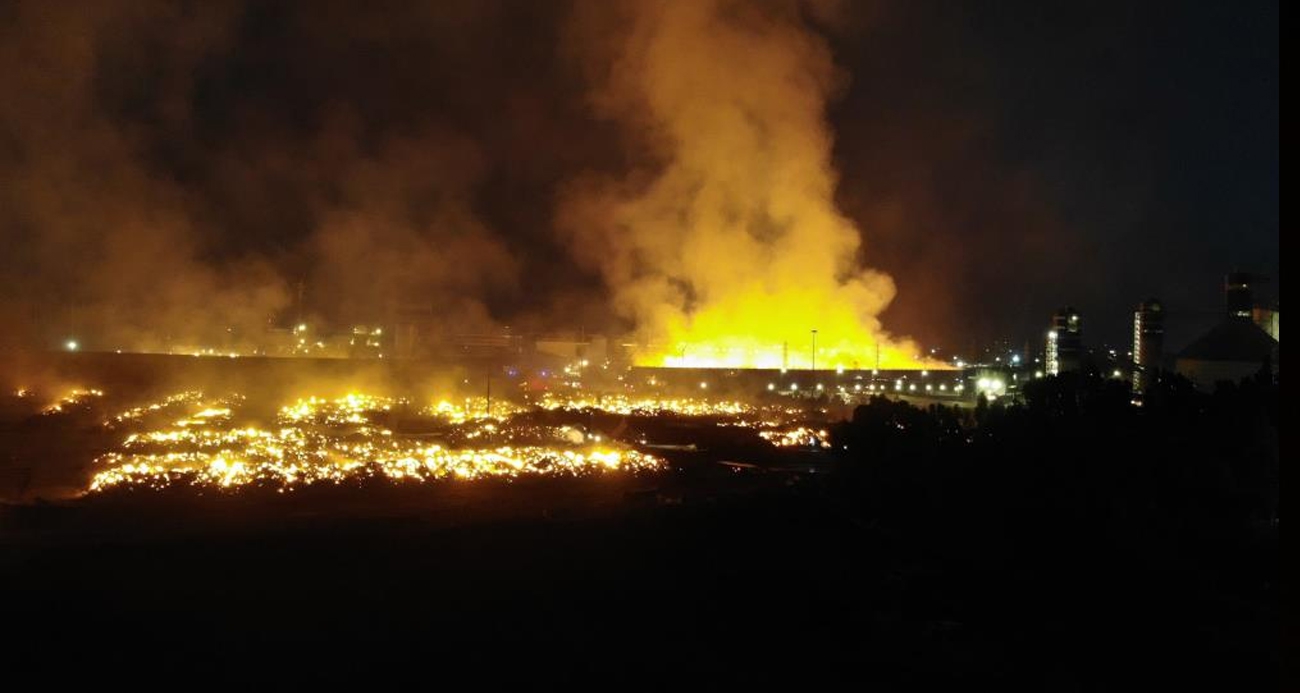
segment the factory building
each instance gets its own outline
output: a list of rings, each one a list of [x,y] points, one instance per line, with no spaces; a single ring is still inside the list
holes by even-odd
[[[1056,375],[1065,372],[1078,370],[1081,366],[1082,354],[1081,315],[1073,308],[1068,306],[1057,311],[1052,317],[1050,328],[1047,333],[1045,354],[1046,372],[1050,375]]]
[[[1257,324],[1252,285],[1256,278],[1244,273],[1233,272],[1224,279],[1226,314],[1221,322],[1193,342],[1178,354],[1175,367],[1178,373],[1191,380],[1198,389],[1211,390],[1221,381],[1235,381],[1267,371],[1276,374],[1279,368],[1280,342]]]
[[[569,361],[588,361],[594,363],[602,363],[610,357],[609,339],[603,336],[582,335],[538,335],[533,342],[533,348],[539,354],[549,355]]]
[[[1280,312],[1275,304],[1271,307],[1255,306],[1252,311],[1252,318],[1256,325],[1262,329],[1274,339],[1280,342]]]
[[[1254,305],[1254,298],[1253,285],[1257,279],[1253,275],[1243,272],[1232,272],[1225,276],[1224,287],[1225,301],[1229,317],[1251,318]]]
[[[1276,304],[1262,305],[1256,293],[1257,286],[1269,282],[1268,277],[1244,272],[1231,272],[1225,276],[1224,286],[1226,307],[1230,316],[1249,318],[1275,340],[1280,341],[1279,325],[1280,317]]]
[[[1132,348],[1133,368],[1132,383],[1135,392],[1143,392],[1156,371],[1160,369],[1163,356],[1164,324],[1163,308],[1159,301],[1153,298],[1140,303],[1134,312],[1133,325],[1133,343]]]

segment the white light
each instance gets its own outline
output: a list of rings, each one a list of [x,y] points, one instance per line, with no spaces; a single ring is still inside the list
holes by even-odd
[[[841,375],[845,372],[844,366],[840,365],[836,367],[836,373]]]
[[[708,383],[706,382],[701,382],[700,384],[700,388],[703,389],[707,389],[708,387]]]
[[[1013,364],[1019,364],[1021,360],[1020,356],[1018,355],[1013,355],[1011,360]]]
[[[79,347],[79,343],[75,340],[68,340],[65,344],[66,349],[69,351],[76,351]]]
[[[770,391],[774,391],[775,389],[775,385],[771,383],[770,382],[767,386],[767,390]]]

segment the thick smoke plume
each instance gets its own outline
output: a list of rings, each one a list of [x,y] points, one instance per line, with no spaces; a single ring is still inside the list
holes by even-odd
[[[896,294],[889,276],[861,265],[861,233],[835,206],[836,175],[831,162],[832,133],[826,118],[827,102],[842,81],[826,42],[803,21],[800,5],[685,0],[630,4],[623,36],[611,49],[613,65],[600,82],[594,98],[598,111],[633,127],[657,163],[622,179],[586,179],[572,187],[561,217],[583,259],[601,270],[613,289],[615,306],[633,319],[643,339],[656,345],[640,358],[650,364],[782,367],[808,367],[812,359],[812,331],[817,329],[819,366],[899,367],[918,363],[915,345],[884,333],[878,317]]]
[[[635,333],[659,347],[649,361],[757,362],[805,367],[817,328],[820,366],[870,364],[912,359],[912,345],[887,336],[880,325],[968,355],[996,336],[1040,340],[1043,316],[1067,301],[1089,314],[1110,314],[1121,338],[1133,298],[1160,294],[1171,306],[1212,307],[1224,263],[1275,268],[1276,235],[1276,13],[1184,4],[1176,11],[1116,2],[1049,10],[1028,0],[978,10],[942,0],[667,1],[356,0],[10,0],[0,5],[0,348],[50,349],[76,338],[85,350],[247,349],[274,328],[309,321],[314,335],[391,322],[410,308],[430,339],[490,331]],[[1228,50],[1243,35],[1258,36],[1259,52]],[[1258,23],[1225,33],[1221,15]]]
[[[269,329],[309,321],[314,329],[346,331],[353,324],[386,324],[403,311],[416,313],[429,335],[494,329],[487,301],[513,295],[518,269],[512,253],[477,211],[475,196],[498,159],[483,152],[485,139],[456,123],[460,115],[438,103],[453,86],[448,75],[469,59],[442,40],[456,32],[488,31],[500,20],[493,8],[472,5],[408,8],[394,16],[345,4],[201,3],[104,1],[83,3],[17,2],[0,11],[0,223],[7,253],[0,261],[0,317],[6,324],[4,346],[55,348],[75,339],[82,350],[187,351],[199,347],[245,351],[266,343]]]
[[[146,124],[170,138],[184,136],[189,117],[188,92],[192,70],[224,36],[229,17],[227,9],[202,7],[188,17],[157,4],[103,2],[76,7],[61,3],[20,3],[7,7],[0,35],[0,217],[6,243],[0,314],[6,325],[6,340],[49,344],[63,335],[94,334],[96,345],[157,350],[173,340],[215,340],[262,330],[267,316],[285,304],[288,296],[283,282],[263,259],[233,256],[217,262],[206,257],[201,225],[188,190],[174,179],[159,176],[148,167]],[[167,54],[167,63],[155,65],[150,95],[134,94],[129,67],[155,49]],[[117,117],[146,97],[151,106],[145,122],[130,123]],[[112,37],[138,37],[145,34],[160,42],[156,45],[135,45]]]

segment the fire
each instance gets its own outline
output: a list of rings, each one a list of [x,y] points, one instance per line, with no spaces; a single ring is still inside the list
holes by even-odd
[[[645,415],[649,416],[667,414],[679,416],[699,416],[706,417],[737,416],[754,412],[756,407],[737,401],[709,400],[690,398],[635,397],[622,394],[576,395],[565,396],[548,393],[538,403],[542,409],[577,411],[592,410],[621,415]]]
[[[667,463],[657,456],[620,443],[599,432],[538,421],[538,411],[599,412],[622,416],[696,416],[717,425],[752,428],[756,436],[779,448],[828,448],[828,431],[806,425],[807,412],[798,407],[775,404],[758,405],[723,399],[641,396],[625,393],[560,395],[551,392],[531,405],[483,398],[435,399],[423,407],[404,398],[358,393],[337,397],[308,396],[283,403],[270,423],[246,411],[247,399],[237,393],[213,398],[201,392],[182,392],[125,410],[104,422],[109,428],[130,427],[117,447],[99,457],[87,490],[95,493],[115,488],[158,489],[174,485],[236,489],[250,485],[285,490],[316,483],[342,484],[377,478],[405,481],[563,476],[662,470]],[[403,421],[425,421],[405,434],[388,428],[393,416]],[[103,396],[99,391],[77,391],[76,397]]]
[[[830,448],[829,433],[826,429],[814,429],[803,426],[797,427],[762,431],[757,435],[778,447]]]
[[[277,433],[257,432],[254,443],[242,448],[206,451],[135,454],[111,453],[101,460],[108,468],[94,475],[89,489],[94,492],[121,486],[161,488],[178,482],[196,486],[236,487],[251,484],[269,484],[285,489],[322,482],[339,483],[380,477],[395,480],[425,481],[447,479],[514,478],[527,475],[578,476],[607,471],[654,470],[662,464],[656,457],[635,451],[609,449],[569,450],[538,446],[503,446],[486,449],[450,449],[437,445],[420,446],[399,443],[342,445],[311,439],[301,440],[288,430]]]
[[[644,350],[636,356],[638,366],[682,368],[728,368],[850,370],[869,369],[950,369],[950,365],[917,355],[914,347],[881,342],[864,327],[854,323],[851,316],[841,316],[840,338],[830,338],[836,331],[819,331],[814,352],[811,330],[803,333],[791,333],[786,326],[807,322],[795,316],[784,319],[770,309],[780,301],[758,299],[748,308],[760,311],[748,324],[744,318],[728,321],[716,320],[707,312],[694,316],[693,327],[685,328],[664,346]]]
[[[638,144],[654,146],[661,165],[620,180],[587,181],[570,187],[561,219],[578,252],[605,275],[615,306],[637,324],[639,340],[653,345],[637,355],[638,366],[807,369],[813,366],[812,331],[817,330],[816,368],[935,368],[910,340],[889,336],[878,319],[897,291],[890,276],[862,264],[862,231],[837,208],[832,134],[826,116],[827,103],[840,79],[829,45],[794,12],[771,11],[762,4],[708,0],[638,3],[613,68],[595,88],[594,101],[609,115],[622,121]]]
[[[203,393],[195,391],[186,391],[167,396],[159,401],[131,408],[120,413],[111,419],[104,422],[105,427],[110,427],[137,420],[142,418],[182,404],[194,403],[200,401]]]
[[[374,478],[414,481],[449,479],[514,478],[526,475],[577,476],[607,472],[656,470],[664,463],[656,456],[615,445],[566,444],[562,430],[509,422],[512,415],[525,410],[514,403],[494,402],[489,416],[486,401],[467,400],[463,407],[444,400],[412,412],[451,427],[437,443],[419,435],[405,436],[381,426],[384,413],[410,405],[404,399],[353,393],[337,398],[306,397],[280,407],[273,428],[240,421],[242,396],[205,401],[199,393],[178,393],[155,403],[128,410],[110,420],[116,423],[132,422],[189,403],[193,411],[166,427],[130,433],[116,450],[100,456],[88,489],[93,493],[119,487],[161,488],[175,484],[229,488],[264,484],[284,490],[315,483],[341,483]]]
[[[47,415],[62,413],[67,409],[73,407],[83,404],[92,398],[99,398],[103,396],[103,391],[96,389],[75,389],[60,398],[55,402],[45,407],[41,412]]]

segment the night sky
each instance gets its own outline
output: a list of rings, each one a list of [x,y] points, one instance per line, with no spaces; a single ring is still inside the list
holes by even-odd
[[[10,2],[0,9],[0,226],[9,250],[0,261],[1,315],[16,327],[9,338],[46,344],[76,330],[108,344],[143,332],[197,330],[196,307],[216,324],[236,324],[289,310],[299,281],[312,314],[341,323],[374,318],[395,299],[424,296],[453,329],[627,329],[629,319],[609,308],[603,275],[556,222],[575,181],[654,170],[658,156],[621,121],[593,105],[592,84],[602,79],[624,18],[594,2]],[[1162,297],[1170,311],[1170,345],[1183,343],[1221,307],[1221,275],[1234,267],[1272,275],[1271,294],[1279,293],[1279,10],[1276,2],[951,3],[953,2],[771,2],[774,14],[827,44],[839,73],[826,108],[838,181],[835,203],[863,234],[859,262],[892,275],[899,291],[880,319],[893,334],[960,350],[996,338],[1038,341],[1052,310],[1069,302],[1084,312],[1089,342],[1126,343],[1132,305],[1149,296]]]

